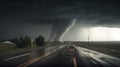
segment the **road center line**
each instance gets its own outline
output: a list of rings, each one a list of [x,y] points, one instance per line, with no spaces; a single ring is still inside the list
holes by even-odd
[[[28,66],[33,63],[47,56],[51,54],[52,53],[48,53],[40,57],[37,57],[28,61],[29,62],[26,62],[18,66],[19,67],[24,67]]]
[[[28,54],[24,54],[13,57],[5,59],[2,61],[6,61],[14,59],[25,56],[32,54],[30,53],[26,53]]]
[[[20,65],[17,66],[19,67],[24,67],[28,66],[37,61],[44,58],[45,57],[49,55],[54,52],[56,51],[54,49],[54,51],[47,53],[45,55],[38,57],[37,57],[26,62]]]
[[[74,67],[77,67],[77,61],[75,57],[73,57],[73,63]]]
[[[39,56],[28,61],[20,65],[17,66],[19,67],[24,67],[28,66],[37,61],[42,59],[56,51],[62,48],[59,48],[59,49],[51,51],[52,52],[49,52],[42,56]]]

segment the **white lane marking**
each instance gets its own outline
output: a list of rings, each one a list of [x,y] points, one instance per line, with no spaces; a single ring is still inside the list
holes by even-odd
[[[24,54],[13,57],[5,59],[2,61],[6,61],[14,59],[25,56],[32,54],[30,53],[26,53],[28,54]]]
[[[95,60],[103,64],[104,65],[105,64],[110,67],[112,65],[104,61],[99,58],[94,54],[93,53],[89,53],[89,56]]]
[[[91,63],[98,64],[97,62],[91,59],[89,59],[93,62]]]
[[[120,59],[116,57],[111,56],[106,54],[94,51],[89,49],[89,50],[85,48],[81,47],[78,47],[76,48],[84,54],[87,55],[87,53],[88,53],[90,57],[91,57],[97,61],[102,62],[103,64],[112,65],[110,64],[115,65],[119,67],[120,67],[119,62],[120,64]],[[100,58],[105,58],[103,59]],[[110,61],[111,60],[113,61]]]
[[[64,55],[66,51],[68,48],[65,48],[62,54]]]

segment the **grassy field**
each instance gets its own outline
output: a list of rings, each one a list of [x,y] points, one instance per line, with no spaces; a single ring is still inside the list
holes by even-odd
[[[17,46],[13,43],[9,44],[11,43],[4,43],[0,42],[0,55],[9,53],[13,53],[19,51],[31,48],[31,46],[29,46],[22,48],[18,48],[14,47]]]
[[[113,56],[120,58],[120,42],[88,42],[90,43],[86,42],[79,42],[77,43],[76,44],[76,45],[80,45],[79,46],[93,50],[103,53]]]
[[[15,49],[15,44],[3,43],[0,42],[0,52],[3,51],[12,50],[10,49]]]

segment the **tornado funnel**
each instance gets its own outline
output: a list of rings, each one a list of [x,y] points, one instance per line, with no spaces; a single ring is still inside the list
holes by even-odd
[[[76,21],[76,19],[73,19],[71,22],[70,20],[63,23],[64,22],[55,23],[53,24],[51,32],[51,37],[50,35],[49,41],[61,41],[62,39],[65,35],[74,25]]]

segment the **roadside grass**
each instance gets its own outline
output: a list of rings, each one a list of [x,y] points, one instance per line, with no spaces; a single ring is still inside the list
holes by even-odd
[[[0,53],[2,51],[6,51],[14,49],[16,49],[15,46],[15,44],[4,43],[0,43]]]
[[[32,46],[28,46],[23,48],[18,48],[14,47],[17,46],[15,44],[3,43],[0,42],[0,55],[9,53],[13,53],[18,51],[22,51],[26,49],[30,49],[31,47]]]

